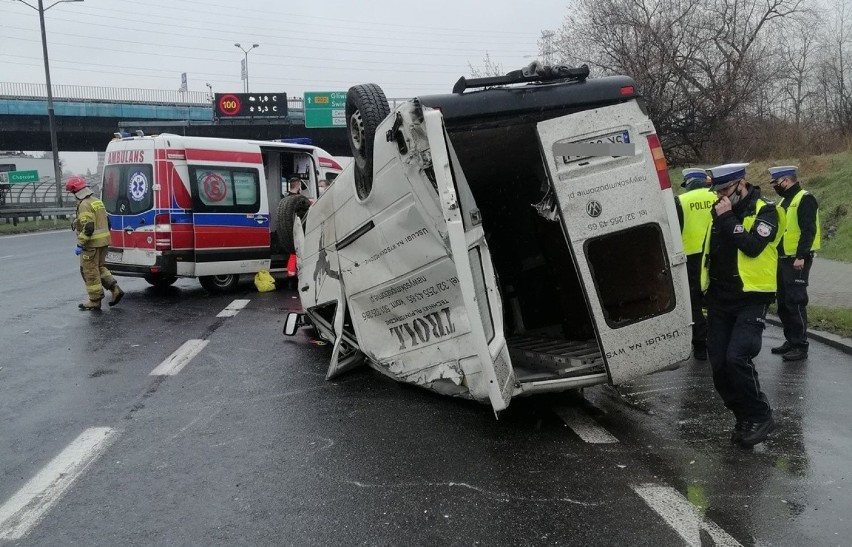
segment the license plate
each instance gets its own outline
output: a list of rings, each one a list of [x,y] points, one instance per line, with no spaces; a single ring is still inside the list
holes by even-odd
[[[122,262],[123,251],[108,251],[106,255],[106,261],[109,262],[118,263]]]
[[[621,155],[632,155],[632,151],[630,154],[624,154],[621,149],[626,145],[632,147],[629,132],[625,130],[620,131],[585,140],[579,141],[572,143],[558,143],[554,145],[554,154],[561,155],[563,163],[572,163],[587,159],[594,156],[609,156],[611,152],[616,152],[613,157]],[[568,154],[575,149],[583,149],[578,155]],[[593,148],[594,146],[595,150],[584,150]]]

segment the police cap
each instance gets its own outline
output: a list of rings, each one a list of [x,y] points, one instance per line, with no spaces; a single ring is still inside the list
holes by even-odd
[[[710,189],[714,191],[722,189],[728,186],[737,180],[745,178],[745,170],[749,163],[731,163],[713,167],[707,170],[711,177]]]
[[[787,176],[795,176],[797,173],[797,166],[778,166],[776,167],[772,167],[768,169],[769,174],[771,180],[776,180],[782,177]]]

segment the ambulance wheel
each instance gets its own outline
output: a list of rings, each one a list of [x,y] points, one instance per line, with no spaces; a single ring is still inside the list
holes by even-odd
[[[203,288],[212,293],[220,293],[232,291],[236,288],[239,280],[239,275],[235,274],[226,274],[228,275],[207,276],[203,276],[198,279]]]
[[[378,125],[391,113],[385,94],[379,86],[371,83],[353,86],[348,90],[345,111],[348,127],[348,138],[355,165],[355,184],[358,197],[363,200],[369,196],[372,188],[373,178],[373,157],[374,139]]]
[[[156,288],[165,288],[170,286],[175,283],[177,278],[176,276],[161,274],[149,274],[144,276],[145,281]]]

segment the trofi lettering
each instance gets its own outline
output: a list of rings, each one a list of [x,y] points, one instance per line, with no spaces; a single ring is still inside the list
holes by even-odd
[[[433,339],[439,339],[455,333],[455,327],[451,320],[450,307],[445,307],[439,311],[430,313],[420,318],[389,328],[389,333],[396,335],[400,344],[399,351],[407,349],[409,344],[413,347],[418,346],[419,344],[428,342]]]

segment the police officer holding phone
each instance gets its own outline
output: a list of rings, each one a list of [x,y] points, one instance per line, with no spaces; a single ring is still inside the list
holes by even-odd
[[[693,358],[703,361],[707,359],[706,339],[707,331],[706,321],[703,311],[703,297],[700,286],[700,279],[702,248],[707,229],[712,220],[711,211],[717,197],[709,188],[709,177],[704,169],[690,168],[682,170],[683,178],[682,187],[686,188],[686,192],[676,197],[676,207],[681,229],[684,251],[687,257],[687,268],[693,325],[692,332]]]
[[[799,361],[808,358],[807,323],[807,307],[808,302],[807,287],[814,252],[820,248],[821,234],[818,206],[816,198],[799,185],[796,166],[781,166],[768,169],[771,178],[770,183],[776,192],[783,198],[780,205],[785,211],[787,220],[786,229],[778,246],[779,257],[777,298],[778,304],[778,315],[783,325],[785,340],[783,344],[771,350],[773,354],[781,354],[784,361]]]
[[[745,179],[746,162],[716,166],[708,170],[711,177],[711,190],[719,197],[712,210],[712,223],[706,235],[703,253],[701,277],[702,288],[706,293],[708,308],[708,354],[712,369],[714,384],[726,407],[734,414],[736,421],[730,441],[747,449],[763,441],[775,428],[770,402],[761,390],[753,358],[760,353],[767,307],[774,299],[776,289],[777,245],[783,232],[784,216],[772,202],[761,197],[759,188],[748,184]]]

